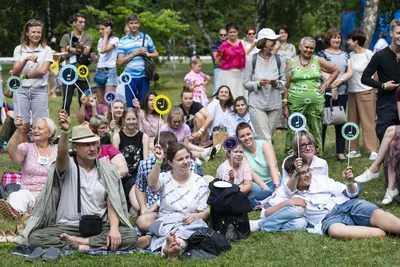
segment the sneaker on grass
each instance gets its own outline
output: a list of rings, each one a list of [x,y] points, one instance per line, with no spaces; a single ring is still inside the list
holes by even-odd
[[[366,171],[359,176],[357,176],[354,180],[359,183],[365,183],[378,178],[379,176],[379,172],[373,173],[367,169],[366,170]]]

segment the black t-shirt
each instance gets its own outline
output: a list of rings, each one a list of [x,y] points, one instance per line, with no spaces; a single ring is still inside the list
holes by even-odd
[[[382,88],[382,84],[391,80],[395,83],[400,83],[400,61],[397,61],[395,53],[388,47],[387,47],[382,50],[376,53],[372,56],[371,60],[368,65],[365,69],[362,75],[361,82],[366,85],[376,88],[378,88],[377,105],[380,106],[381,104],[390,103],[395,104],[396,102],[395,96],[396,92],[395,90],[385,90]],[[377,70],[379,81],[376,81],[371,77]]]
[[[196,113],[200,111],[203,107],[203,105],[195,101],[193,101],[193,103],[190,108],[188,113],[186,113],[184,109],[183,104],[180,104],[179,106],[182,110],[184,114],[184,119],[186,124],[190,127],[191,131],[192,132],[193,132],[194,124],[194,117]]]
[[[143,137],[143,133],[139,131],[135,136],[127,136],[122,130],[119,132],[120,138],[119,151],[120,149],[121,153],[125,158],[128,166],[129,173],[135,178],[137,173],[140,161],[143,160],[143,145],[142,141]]]

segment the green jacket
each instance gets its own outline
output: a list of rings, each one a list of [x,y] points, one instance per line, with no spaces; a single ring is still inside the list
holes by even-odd
[[[56,165],[54,162],[50,168],[47,181],[40,194],[32,214],[23,233],[23,237],[27,239],[32,232],[39,229],[43,229],[55,224],[56,224],[57,208],[59,203],[61,192],[59,179],[56,173]],[[127,209],[127,205],[122,183],[117,170],[114,166],[109,163],[104,161],[100,161],[96,159],[96,164],[99,174],[99,181],[105,188],[108,197],[111,203],[119,217],[120,224],[128,227],[134,230],[130,223]],[[71,174],[69,174],[63,179],[68,179]]]

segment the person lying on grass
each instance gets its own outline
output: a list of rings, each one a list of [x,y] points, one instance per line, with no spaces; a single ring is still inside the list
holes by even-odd
[[[305,217],[309,223],[322,230],[323,234],[339,239],[349,239],[373,237],[384,237],[387,233],[400,234],[400,219],[391,214],[381,209],[374,204],[356,197],[360,196],[361,190],[353,181],[353,175],[351,167],[347,167],[342,173],[342,177],[346,184],[335,181],[324,175],[313,175],[306,160],[292,156],[286,160],[285,168],[288,173],[290,178],[287,184],[283,185],[285,194],[288,199],[301,198],[306,202],[300,201],[298,206],[303,206],[305,213]]]

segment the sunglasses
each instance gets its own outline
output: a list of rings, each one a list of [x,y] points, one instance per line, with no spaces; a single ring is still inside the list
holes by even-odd
[[[227,34],[219,34],[219,36],[227,36]]]
[[[253,32],[250,32],[246,34],[250,35],[255,35],[257,33]]]
[[[28,23],[29,25],[34,24],[42,24],[42,22],[40,20],[32,19],[28,21]]]

